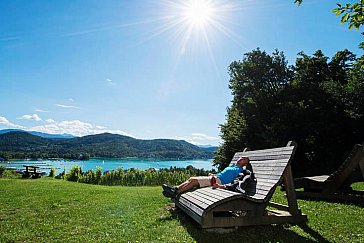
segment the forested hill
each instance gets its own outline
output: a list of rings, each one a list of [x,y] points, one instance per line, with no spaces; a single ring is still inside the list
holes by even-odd
[[[91,157],[126,158],[127,157],[164,159],[206,159],[213,158],[214,154],[212,151],[194,145],[182,140],[162,139],[146,140],[136,139],[131,137],[107,133],[67,139],[51,139],[33,135],[26,132],[8,132],[10,133],[0,134],[0,156],[6,159],[43,158],[87,159]]]

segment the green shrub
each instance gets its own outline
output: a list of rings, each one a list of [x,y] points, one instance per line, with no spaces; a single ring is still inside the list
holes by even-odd
[[[5,166],[1,165],[0,166],[0,176],[1,178],[4,174],[6,169]]]
[[[214,170],[210,171],[199,169],[189,166],[186,168],[178,168],[162,169],[158,171],[153,168],[146,170],[141,170],[132,168],[127,170],[123,170],[121,166],[115,170],[106,171],[104,174],[101,167],[97,167],[96,171],[90,170],[86,172],[82,172],[78,166],[74,166],[68,174],[67,172],[65,179],[70,181],[74,181],[82,183],[105,185],[114,186],[112,185],[133,186],[157,186],[166,183],[172,185],[176,185],[186,181],[189,177],[194,176],[206,175],[210,172],[214,173]],[[61,178],[61,176],[57,176],[56,178]]]
[[[51,178],[55,177],[56,171],[56,169],[52,167],[50,170],[49,177],[53,177]]]
[[[0,165],[0,178],[4,178],[11,179],[19,178],[21,177],[20,174],[16,173],[14,170],[10,169],[8,169],[4,166]]]
[[[78,181],[81,174],[80,172],[81,172],[79,167],[78,166],[74,166],[65,176],[66,180],[70,181],[74,181],[76,182]]]

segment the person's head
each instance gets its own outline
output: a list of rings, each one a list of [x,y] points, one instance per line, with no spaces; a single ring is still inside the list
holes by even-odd
[[[244,156],[240,157],[236,162],[236,165],[240,167],[247,166],[250,162],[250,161],[249,157],[245,157]]]

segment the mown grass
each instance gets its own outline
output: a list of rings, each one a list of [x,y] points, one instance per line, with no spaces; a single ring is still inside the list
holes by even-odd
[[[162,196],[160,187],[140,187],[102,186],[85,184],[47,178],[35,179],[0,179],[0,242],[311,242],[364,242],[363,224],[364,220],[364,210],[363,206],[336,203],[299,200],[300,209],[308,216],[309,221],[307,225],[286,226],[265,226],[243,227],[233,232],[227,233],[220,233],[203,230],[181,211],[173,209],[173,205],[170,200]],[[277,190],[274,196],[275,201],[284,201],[283,193]],[[364,183],[356,183],[355,188],[364,190]]]

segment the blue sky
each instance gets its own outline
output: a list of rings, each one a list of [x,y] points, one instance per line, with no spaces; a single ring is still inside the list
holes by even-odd
[[[225,122],[226,109],[232,99],[228,85],[227,68],[232,61],[242,60],[243,54],[259,47],[271,54],[276,48],[285,53],[290,64],[294,63],[298,52],[302,51],[310,55],[320,48],[329,58],[338,51],[346,48],[358,55],[363,55],[357,44],[363,39],[359,31],[348,30],[330,10],[336,6],[336,1],[306,0],[300,8],[293,4],[293,0],[237,1],[224,1],[202,0],[197,10],[191,1],[144,0],[124,1],[75,0],[71,1],[17,0],[2,0],[0,6],[0,129],[17,128],[52,133],[67,133],[80,136],[105,132],[111,132],[143,139],[165,138],[182,139],[193,143],[218,145],[222,141],[219,137],[219,125]]]

